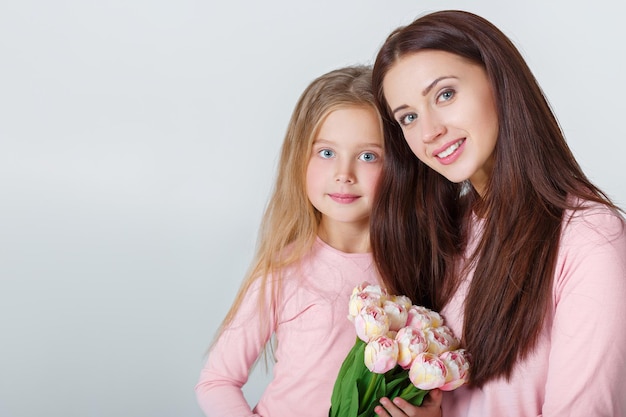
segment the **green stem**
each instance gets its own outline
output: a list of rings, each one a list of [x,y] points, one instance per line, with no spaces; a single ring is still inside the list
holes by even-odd
[[[409,384],[401,391],[402,392],[398,395],[403,398],[407,396],[413,392],[411,391],[417,390],[417,389],[413,384]]]
[[[375,391],[375,389],[377,385],[377,381],[380,376],[380,375],[375,373],[371,373],[370,376],[370,380],[367,388],[362,399],[362,405],[366,407],[369,406],[370,402],[372,401],[372,397]]]
[[[412,383],[407,386],[400,392],[399,397],[400,397],[408,401],[417,406],[420,406],[425,396],[428,394],[429,390],[423,390],[416,387]]]

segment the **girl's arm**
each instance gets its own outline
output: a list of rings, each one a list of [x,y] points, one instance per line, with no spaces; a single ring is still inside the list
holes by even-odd
[[[555,279],[554,319],[551,335],[551,346],[543,412],[544,417],[559,416],[626,416],[626,328],[624,324],[626,317],[626,234],[624,223],[609,211],[592,209],[576,215],[572,222],[565,224]]]
[[[241,387],[248,381],[249,371],[261,353],[271,333],[269,326],[262,326],[259,312],[258,285],[254,284],[251,288],[240,305],[240,309],[233,321],[222,333],[216,341],[210,352],[195,389],[198,402],[201,408],[207,417],[239,416],[245,417],[260,416],[252,412],[251,408],[244,397]],[[262,328],[268,331],[262,332]]]

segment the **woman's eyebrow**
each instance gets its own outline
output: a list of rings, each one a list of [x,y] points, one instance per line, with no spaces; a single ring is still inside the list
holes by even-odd
[[[433,89],[436,84],[445,79],[451,78],[458,79],[458,77],[450,75],[446,76],[443,76],[436,79],[430,84],[422,91],[422,95],[425,96]]]
[[[450,75],[445,76],[439,77],[432,82],[425,88],[422,91],[422,96],[426,96],[437,84],[443,80],[448,79],[458,79],[458,77]],[[398,107],[392,110],[392,114],[394,114],[399,111],[408,108],[409,106],[405,104]]]

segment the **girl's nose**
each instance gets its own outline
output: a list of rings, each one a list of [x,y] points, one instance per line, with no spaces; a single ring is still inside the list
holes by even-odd
[[[335,181],[339,183],[353,183],[355,178],[351,164],[347,163],[343,163],[338,165],[338,170],[335,176]]]
[[[351,175],[346,173],[336,174],[336,182],[341,183],[353,183],[354,181],[354,177]]]

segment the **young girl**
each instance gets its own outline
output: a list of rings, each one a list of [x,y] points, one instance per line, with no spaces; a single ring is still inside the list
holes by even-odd
[[[363,281],[379,282],[371,257],[369,239],[369,216],[375,187],[383,162],[382,128],[371,89],[371,69],[364,67],[350,67],[333,71],[314,80],[301,96],[292,116],[284,142],[274,191],[263,220],[257,255],[236,299],[221,328],[196,387],[198,402],[207,416],[260,416],[271,417],[294,416],[327,416],[334,383],[343,360],[355,342],[354,326],[347,320],[348,302],[352,289]],[[276,338],[274,376],[255,408],[251,411],[240,389],[247,381],[247,375],[273,334]]]
[[[381,277],[390,292],[408,295],[416,303],[439,310],[472,356],[471,385],[444,394],[442,406],[444,417],[525,416],[573,417],[626,416],[626,334],[623,323],[626,318],[626,234],[624,220],[605,194],[590,182],[577,164],[537,83],[517,49],[503,33],[486,20],[464,11],[444,11],[429,14],[392,33],[379,51],[373,70],[373,84],[382,114],[385,137],[385,159],[378,196],[372,211],[372,248]],[[378,415],[403,416],[402,411],[384,398]]]

